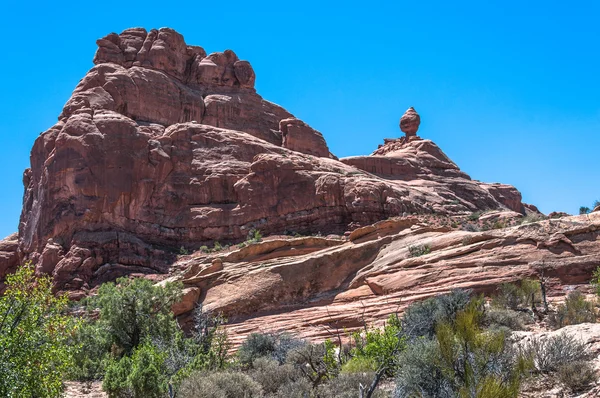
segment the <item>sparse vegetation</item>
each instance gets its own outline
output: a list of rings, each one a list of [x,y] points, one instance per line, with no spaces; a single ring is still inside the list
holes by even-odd
[[[568,325],[572,325],[589,322],[595,322],[597,315],[597,311],[593,302],[587,300],[585,296],[580,291],[573,291],[568,294],[565,302],[557,307],[556,313],[552,314],[549,319],[551,325],[555,328],[561,328]]]
[[[586,206],[581,206],[579,209],[579,213],[580,215],[589,214],[591,211],[592,210],[588,207]]]
[[[429,245],[417,245],[413,246],[409,246],[408,248],[410,256],[411,257],[417,257],[425,255],[430,253],[431,249]]]

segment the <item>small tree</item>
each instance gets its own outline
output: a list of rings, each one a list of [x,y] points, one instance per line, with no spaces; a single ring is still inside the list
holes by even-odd
[[[70,364],[72,351],[72,347],[67,344],[77,326],[76,322],[70,317],[64,314],[68,301],[66,296],[55,297],[51,292],[51,278],[44,276],[36,278],[33,267],[28,264],[18,269],[16,273],[7,277],[6,281],[7,287],[4,295],[0,297],[0,397],[59,397],[63,389],[63,378]]]
[[[116,283],[106,283],[101,286],[96,297],[89,298],[89,309],[99,309],[98,327],[104,330],[115,350],[119,351],[125,355],[131,355],[134,349],[141,344],[145,339],[157,337],[170,340],[174,338],[179,329],[171,310],[172,305],[181,298],[181,285],[168,283],[163,287],[154,285],[151,281],[140,278],[131,279],[119,278]]]

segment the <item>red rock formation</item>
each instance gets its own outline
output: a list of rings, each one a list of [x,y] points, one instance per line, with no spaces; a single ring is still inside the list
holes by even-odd
[[[391,140],[371,156],[335,160],[321,134],[280,107],[262,99],[254,90],[255,73],[248,62],[239,60],[231,50],[207,55],[202,48],[187,45],[181,35],[170,29],[150,30],[137,28],[100,38],[93,68],[84,77],[65,106],[56,125],[40,135],[31,152],[31,168],[24,173],[25,197],[19,232],[19,251],[41,271],[55,276],[58,289],[85,292],[102,282],[127,274],[164,274],[172,271],[179,246],[194,248],[211,241],[241,241],[253,227],[268,235],[286,231],[340,233],[396,216],[415,213],[464,214],[486,209],[524,211],[519,192],[511,186],[473,182],[430,140]],[[419,116],[408,111],[403,127],[409,135],[417,132]],[[363,260],[340,268],[358,270]],[[355,253],[357,260],[365,254]]]
[[[481,232],[470,232],[443,227],[433,227],[415,218],[402,218],[383,221],[353,232],[348,240],[317,238],[303,238],[269,241],[229,253],[193,256],[185,260],[185,271],[177,277],[188,287],[201,287],[204,308],[225,313],[230,321],[229,328],[236,343],[252,332],[287,331],[315,340],[329,338],[330,330],[362,328],[364,320],[369,324],[382,322],[391,313],[401,310],[413,301],[444,293],[455,288],[473,289],[477,292],[491,292],[500,284],[542,274],[549,278],[549,293],[551,297],[564,295],[570,285],[588,283],[593,270],[600,266],[600,212],[585,216],[576,216]],[[428,245],[431,253],[412,258],[409,246]],[[212,272],[204,272],[216,256],[221,258],[222,266]]]

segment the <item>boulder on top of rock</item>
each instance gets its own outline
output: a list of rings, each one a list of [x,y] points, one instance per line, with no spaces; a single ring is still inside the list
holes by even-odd
[[[420,123],[420,117],[413,107],[410,107],[404,114],[401,118],[399,123],[401,131],[405,133],[407,139],[411,137],[416,136]]]

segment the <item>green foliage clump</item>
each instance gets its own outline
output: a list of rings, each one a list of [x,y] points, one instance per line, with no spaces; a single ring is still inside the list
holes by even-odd
[[[476,211],[478,212],[474,212],[469,215],[468,218],[469,221],[478,221],[481,216],[484,213],[480,211]]]
[[[413,246],[409,246],[408,248],[410,256],[411,257],[417,257],[425,255],[430,253],[431,249],[429,245],[417,245]]]
[[[251,367],[256,359],[264,357],[274,359],[281,364],[285,363],[289,352],[294,349],[304,346],[306,343],[287,334],[275,334],[251,333],[240,347],[237,354],[240,363],[245,367]]]
[[[355,346],[350,353],[351,359],[343,365],[342,371],[347,372],[382,371],[388,376],[393,376],[398,368],[398,355],[405,345],[405,338],[401,333],[401,322],[395,314],[389,317],[387,322],[382,329],[373,328],[362,333],[354,333],[352,336]]]
[[[551,315],[549,319],[551,325],[557,329],[568,325],[572,325],[584,323],[594,323],[598,315],[593,302],[587,300],[581,292],[577,291],[572,291],[567,296],[564,303],[558,306],[556,313]]]
[[[173,304],[180,300],[182,292],[181,284],[167,283],[161,286],[144,279],[133,279],[119,278],[116,283],[107,283],[101,286],[97,295],[84,302],[88,323],[81,328],[74,338],[82,347],[76,356],[71,377],[80,380],[90,380],[103,379],[103,387],[110,397],[160,397],[165,396],[169,382],[176,389],[182,381],[196,369],[219,369],[226,366],[229,346],[226,335],[220,327],[224,318],[203,313],[200,306],[194,313],[195,330],[192,338],[185,338],[171,311]]]
[[[528,278],[521,280],[518,284],[512,283],[505,283],[499,286],[492,300],[492,306],[499,308],[505,308],[515,310],[532,307],[537,302],[541,302],[541,287],[539,282]]]
[[[152,344],[146,343],[135,348],[132,357],[125,356],[119,360],[111,361],[107,368],[103,383],[103,388],[108,394],[110,398],[130,397],[139,398],[162,398],[167,390],[168,380],[165,370],[165,354],[161,352]]]
[[[582,215],[588,214],[592,211],[591,210],[589,207],[585,206],[581,206],[579,209],[579,214]]]
[[[485,311],[485,324],[491,329],[500,329],[504,328],[509,331],[525,330],[525,325],[532,322],[532,318],[520,311],[515,311],[510,309],[494,307],[494,306]]]
[[[517,397],[522,378],[529,366],[527,358],[516,353],[504,332],[493,332],[482,328],[484,312],[482,299],[471,299],[464,309],[457,312],[455,317],[437,323],[435,327],[435,338],[424,338],[413,341],[401,355],[400,360],[403,366],[399,370],[393,398],[400,398],[417,396],[434,397]]]
[[[412,339],[423,337],[432,338],[435,334],[436,325],[440,322],[448,321],[454,318],[458,312],[464,309],[470,300],[469,296],[471,292],[463,290],[457,289],[445,295],[441,295],[411,304],[404,313],[401,319],[401,326],[404,334],[407,338]]]
[[[68,344],[78,325],[74,319],[64,314],[68,302],[66,296],[54,297],[50,278],[45,276],[36,277],[32,266],[28,264],[19,268],[15,274],[6,277],[6,290],[0,298],[0,397],[59,397],[63,390],[63,378],[71,363],[73,346]]]
[[[248,233],[247,238],[247,242],[252,242],[257,243],[262,241],[262,235],[260,231],[260,230],[252,228]]]

